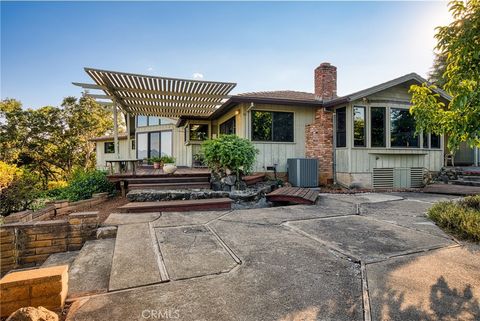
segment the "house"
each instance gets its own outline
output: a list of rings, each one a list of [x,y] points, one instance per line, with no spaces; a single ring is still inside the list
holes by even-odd
[[[422,185],[424,171],[437,172],[444,164],[444,137],[428,133],[415,136],[415,122],[409,111],[411,96],[408,91],[411,84],[420,84],[426,81],[415,72],[345,96],[337,97],[337,68],[329,63],[322,63],[314,72],[314,92],[283,91],[255,92],[226,96],[235,84],[227,83],[210,83],[211,86],[226,87],[223,99],[216,101],[217,106],[199,110],[208,97],[220,98],[198,91],[180,92],[175,90],[155,89],[154,81],[161,82],[157,77],[93,70],[87,70],[96,84],[89,87],[102,90],[127,114],[127,135],[118,137],[119,152],[117,157],[143,159],[165,154],[175,156],[178,166],[194,166],[194,156],[199,153],[202,141],[223,134],[234,134],[251,140],[259,151],[254,168],[254,172],[266,172],[268,167],[275,166],[280,175],[287,175],[287,158],[317,158],[319,162],[319,180],[321,184],[337,183],[348,187],[355,186],[368,188],[413,187]],[[109,153],[115,152],[113,138],[97,138],[97,166],[104,167]],[[188,106],[169,105],[171,109],[155,103],[165,103],[164,94],[180,97],[175,103],[185,102],[185,96],[191,95]],[[451,99],[445,92],[438,90],[441,99],[446,103]],[[131,85],[130,92],[120,96],[136,78],[137,85]],[[202,87],[202,81],[191,81],[196,83],[198,88]],[[137,105],[139,100],[147,102],[141,106]],[[154,87],[140,87],[141,84]],[[144,96],[131,96],[140,93]],[[130,96],[136,104],[129,101]]]

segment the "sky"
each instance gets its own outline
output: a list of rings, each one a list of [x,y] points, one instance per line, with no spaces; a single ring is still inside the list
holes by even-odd
[[[26,108],[36,108],[48,105],[59,106],[64,96],[81,96],[81,88],[73,86],[70,82],[92,82],[82,68],[88,67],[160,76],[234,82],[238,84],[233,93],[274,90],[296,90],[313,92],[313,71],[321,62],[331,62],[338,70],[338,95],[345,95],[414,71],[425,78],[432,65],[435,27],[446,24],[451,20],[446,1],[426,2],[162,2],[4,2],[0,3],[1,15],[1,99],[14,98],[20,100]]]

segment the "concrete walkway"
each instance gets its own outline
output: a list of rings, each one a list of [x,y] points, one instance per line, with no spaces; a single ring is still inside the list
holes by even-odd
[[[121,216],[114,216],[115,221],[123,230],[117,238],[116,248],[128,249],[128,245],[119,245],[122,239],[132,247],[139,238],[155,248],[128,255],[121,253],[122,265],[114,260],[117,282],[125,282],[117,287],[110,285],[108,293],[90,296],[74,302],[68,320],[286,320],[474,320],[480,316],[480,247],[473,245],[463,246],[444,233],[425,217],[424,213],[434,202],[451,198],[445,195],[413,193],[388,194],[322,195],[318,206],[295,206],[221,212],[166,213],[148,223],[149,231],[139,232],[133,229],[139,220],[127,219],[133,224],[124,224]],[[164,270],[162,278],[142,271],[142,259],[149,263],[143,271]],[[158,262],[158,267],[150,268],[154,261]],[[125,272],[125,278],[117,278]],[[134,276],[128,275],[129,268]]]

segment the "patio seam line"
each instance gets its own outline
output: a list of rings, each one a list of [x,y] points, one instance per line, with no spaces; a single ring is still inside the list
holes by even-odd
[[[441,231],[445,233],[445,236],[441,235],[437,235],[430,232],[412,227],[398,224],[391,221],[379,219],[374,217],[368,216],[366,215],[368,214],[361,214],[358,216],[361,216],[365,218],[382,222],[400,227],[409,229],[420,233],[424,233],[432,236],[441,238],[449,240],[454,242],[460,245],[463,245],[452,235],[450,235],[446,233],[440,228],[434,222],[430,220],[433,224],[434,226],[438,227]],[[428,217],[424,216],[413,216],[414,217],[426,218],[429,219]],[[409,217],[413,217],[408,215],[402,215],[400,216]]]
[[[241,265],[239,264],[235,264],[232,268],[225,270],[217,272],[204,274],[201,275],[188,277],[184,277],[176,279],[172,279],[171,282],[184,281],[189,280],[202,278],[219,275],[228,274],[237,269],[240,268]]]
[[[224,217],[227,216],[235,211],[236,210],[230,209],[232,210],[229,210],[225,213],[221,215],[220,216],[210,220],[203,224],[205,224],[205,225],[217,220],[219,220]]]
[[[160,274],[160,277],[162,281],[168,281],[170,280],[169,276],[161,251],[155,231],[153,227],[152,222],[149,222],[148,225],[149,227],[150,239],[152,243],[153,248]]]
[[[432,248],[427,248],[409,252],[407,251],[402,253],[391,255],[382,259],[378,259],[370,261],[366,260],[365,263],[367,265],[379,263],[384,262],[388,260],[407,256],[418,254],[426,253],[432,251],[436,251],[444,249],[460,248],[464,246],[457,244],[453,244],[453,245],[430,247]]]
[[[208,223],[204,225],[216,238],[217,240],[227,252],[233,259],[237,264],[242,264],[242,261],[234,252],[223,240],[214,229],[210,226],[209,227]]]
[[[369,292],[367,274],[366,268],[366,264],[362,261],[360,263],[361,276],[362,288],[362,293],[363,313],[363,317],[364,321],[370,321],[372,320],[371,313],[371,309]]]
[[[331,250],[340,254],[345,259],[352,262],[359,264],[361,263],[361,259],[356,257],[353,255],[347,252],[342,251],[342,250],[337,247],[333,246],[329,243],[313,236],[294,226],[288,224],[288,222],[285,224],[281,224],[284,226],[301,235],[317,242]]]

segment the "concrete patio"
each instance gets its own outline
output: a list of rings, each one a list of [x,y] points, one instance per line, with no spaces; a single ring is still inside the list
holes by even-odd
[[[423,214],[434,202],[452,198],[446,195],[414,193],[344,195],[322,194],[318,206],[295,206],[221,212],[114,214],[105,222],[119,227],[114,251],[109,242],[101,264],[111,269],[90,279],[85,271],[82,288],[76,285],[79,281],[70,280],[74,289],[89,290],[72,305],[68,319],[77,320],[325,320],[474,320],[480,316],[480,247],[471,244],[463,245],[441,231]],[[96,284],[104,288],[92,295],[84,295],[94,289]]]

